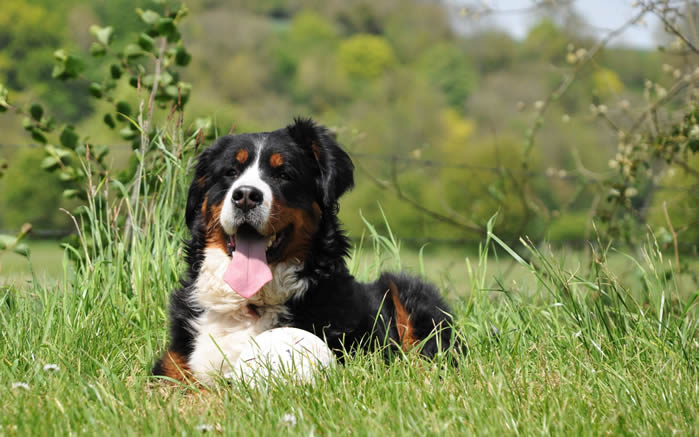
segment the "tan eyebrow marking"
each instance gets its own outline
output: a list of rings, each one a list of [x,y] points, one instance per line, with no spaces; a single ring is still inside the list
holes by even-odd
[[[270,160],[269,161],[271,166],[274,168],[280,167],[284,162],[284,160],[281,154],[279,153],[275,153],[270,156]]]
[[[238,162],[242,164],[246,162],[248,158],[248,150],[246,149],[240,149],[236,154],[235,158]]]

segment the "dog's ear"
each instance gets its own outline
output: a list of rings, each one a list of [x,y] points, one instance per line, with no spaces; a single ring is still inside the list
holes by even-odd
[[[185,215],[186,225],[192,231],[196,217],[200,212],[202,206],[209,182],[208,178],[209,166],[209,161],[211,146],[199,155],[195,169],[195,173],[188,192]]]
[[[354,167],[350,157],[336,142],[336,136],[325,127],[317,125],[309,118],[296,118],[293,124],[287,126],[288,133],[297,144],[311,153],[317,162],[320,170],[320,177],[318,183],[324,207],[329,207],[335,206],[339,198],[354,185],[353,171]]]

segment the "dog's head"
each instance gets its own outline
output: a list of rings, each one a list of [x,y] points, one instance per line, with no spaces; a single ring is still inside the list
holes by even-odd
[[[192,232],[197,228],[204,231],[206,240],[205,247],[220,248],[232,256],[237,250],[269,265],[287,261],[302,262],[308,256],[313,238],[324,215],[335,214],[339,197],[353,186],[353,165],[350,158],[337,144],[332,133],[308,119],[296,119],[294,123],[282,129],[270,132],[223,136],[200,155],[188,197],[185,221]]]

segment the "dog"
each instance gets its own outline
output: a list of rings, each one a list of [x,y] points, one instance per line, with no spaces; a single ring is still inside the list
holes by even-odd
[[[386,354],[418,348],[421,355],[429,358],[452,345],[453,331],[450,310],[433,285],[405,274],[384,273],[373,283],[360,283],[349,273],[345,260],[351,245],[338,220],[338,199],[354,185],[354,166],[349,156],[337,143],[333,133],[309,119],[296,118],[288,127],[270,132],[222,136],[199,155],[186,204],[185,221],[192,235],[186,246],[187,274],[180,287],[170,295],[170,342],[167,350],[153,368],[153,373],[182,381],[195,380],[208,384],[216,375],[226,374],[252,336],[276,327],[295,327],[311,332],[325,340],[341,361],[353,350],[372,350],[381,345]]]

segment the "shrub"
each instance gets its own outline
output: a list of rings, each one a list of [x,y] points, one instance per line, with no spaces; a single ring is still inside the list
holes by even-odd
[[[392,47],[384,38],[366,34],[358,34],[342,42],[339,47],[339,67],[341,72],[353,78],[365,79],[369,79],[377,77],[381,75],[389,69],[396,65],[396,59]]]

